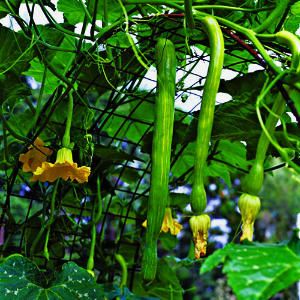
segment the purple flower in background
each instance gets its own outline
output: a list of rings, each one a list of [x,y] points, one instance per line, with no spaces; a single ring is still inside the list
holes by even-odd
[[[19,194],[21,196],[25,196],[25,194],[31,190],[29,186],[25,184],[22,184],[20,189]]]

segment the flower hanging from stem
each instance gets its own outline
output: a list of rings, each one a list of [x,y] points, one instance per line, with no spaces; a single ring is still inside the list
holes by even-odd
[[[19,156],[19,161],[23,163],[23,167],[22,168],[23,172],[32,172],[36,171],[36,169],[42,165],[42,163],[46,161],[49,156],[51,156],[51,155],[53,151],[50,149],[46,147],[44,147],[44,143],[38,136],[33,143],[34,146],[29,147],[27,152]]]
[[[167,233],[169,230],[172,235],[176,235],[181,231],[182,227],[182,226],[179,222],[172,218],[172,211],[170,207],[168,207],[165,209],[165,213],[161,229],[161,231]],[[147,227],[147,220],[145,220],[142,225],[142,226]]]
[[[72,121],[73,111],[73,98],[72,92],[69,94],[68,111],[66,123],[66,126],[62,142],[62,147],[57,153],[56,163],[43,162],[41,166],[36,169],[32,178],[31,177],[31,181],[37,181],[46,182],[44,181],[54,182],[56,179],[61,178],[66,181],[66,180],[70,179],[71,181],[75,180],[80,183],[87,182],[90,174],[90,168],[85,166],[79,167],[73,162],[72,151],[71,149],[73,145],[70,141],[70,133]]]
[[[242,241],[246,239],[250,241],[252,241],[253,240],[254,222],[259,211],[261,206],[260,199],[259,197],[245,193],[243,193],[240,197],[238,201],[238,206],[240,210],[242,218],[242,235],[240,239]]]
[[[78,168],[77,163],[74,163],[72,157],[72,151],[67,148],[61,148],[58,152],[56,161],[54,164],[47,162],[43,162],[41,167],[38,167],[34,173],[33,178],[32,176],[31,181],[39,181],[43,182],[47,181],[50,182],[54,182],[56,179],[61,178],[66,181],[66,180],[70,179],[71,181],[75,180],[81,183],[87,182],[90,174],[90,168],[85,166],[79,167]]]
[[[195,259],[199,259],[202,256],[206,255],[207,242],[208,236],[208,231],[210,227],[210,217],[206,214],[202,214],[200,215],[191,217],[189,222],[193,234],[193,238],[195,247]]]

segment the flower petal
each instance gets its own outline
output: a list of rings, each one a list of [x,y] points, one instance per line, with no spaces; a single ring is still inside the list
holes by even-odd
[[[68,162],[51,164],[53,163],[44,162],[41,167],[37,168],[36,172],[34,172],[34,176],[31,179],[31,181],[35,181],[39,180],[39,181],[43,182],[47,181],[52,182],[59,178],[61,178],[66,181],[69,179],[72,181],[75,180],[80,183],[87,182],[90,174],[90,168],[85,166],[77,168],[77,163],[70,163]]]

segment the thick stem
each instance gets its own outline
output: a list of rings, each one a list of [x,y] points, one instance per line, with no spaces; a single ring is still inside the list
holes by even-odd
[[[185,15],[186,23],[188,28],[193,29],[195,28],[195,22],[193,17],[192,4],[192,0],[184,0]]]
[[[65,131],[63,138],[62,145],[63,147],[68,148],[70,147],[70,133],[72,121],[73,113],[73,99],[72,90],[69,94],[68,109],[67,113],[67,117]]]

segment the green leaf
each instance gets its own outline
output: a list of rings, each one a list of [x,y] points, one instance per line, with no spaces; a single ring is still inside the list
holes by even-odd
[[[238,299],[245,300],[258,300],[269,299],[278,292],[288,287],[300,279],[300,259],[287,245],[265,244],[254,243],[247,245],[228,244],[225,248],[217,251],[208,258],[201,267],[200,275],[211,270],[221,263],[224,263],[223,271],[228,277],[228,281]]]
[[[34,58],[30,63],[30,68],[25,72],[22,74],[33,77],[36,81],[41,83],[43,80],[43,76],[46,66],[40,62],[38,58]],[[59,84],[59,79],[52,73],[48,70],[47,70],[45,83],[44,86],[44,93],[49,95],[52,94],[55,89]]]
[[[107,40],[107,44],[114,47],[127,48],[131,47],[131,45],[126,34],[127,33],[122,32],[118,32]]]
[[[296,3],[291,6],[291,13],[294,15],[300,16],[300,1],[297,1]]]
[[[58,0],[58,10],[64,13],[64,16],[70,24],[75,25],[75,24],[83,22],[85,14],[85,9],[84,11],[83,5],[85,5],[83,1],[75,0]],[[122,9],[119,4],[117,0],[107,0],[108,21],[110,23],[114,22],[118,19],[124,16]],[[96,18],[97,16],[97,20],[102,20],[104,13],[104,6],[103,1],[99,1],[98,4]],[[91,18],[95,9],[94,1],[90,1],[86,9],[89,11]],[[133,6],[127,6],[126,4],[126,9],[129,10],[133,8]]]
[[[249,61],[254,58],[252,56],[248,51],[244,50],[234,50],[230,52],[230,55],[225,54],[224,59],[224,66],[229,67],[234,70],[239,71],[247,71],[248,67],[249,64],[251,63],[246,60],[250,60]]]
[[[70,24],[74,25],[78,23],[83,22],[85,14],[83,7],[84,3],[82,0],[82,2],[77,0],[59,0],[57,4],[57,6],[58,10],[64,13],[64,17],[67,19]]]
[[[57,274],[55,280],[52,282],[48,282],[49,276],[45,277],[44,273],[34,264],[28,259],[20,255],[12,255],[5,260],[0,266],[0,291],[2,299],[28,299],[32,300],[37,299],[60,299],[69,300],[81,298],[84,299],[103,299],[104,292],[102,287],[96,283],[93,277],[84,269],[71,262],[64,264],[61,272]]]
[[[4,18],[10,11],[9,7],[7,5],[5,0],[0,0],[0,18]],[[12,7],[16,10],[14,11],[18,11],[19,5],[20,7],[21,0],[11,0],[9,2],[11,7]]]
[[[220,85],[219,92],[229,93],[235,100],[248,100],[254,103],[266,79],[266,75],[265,75],[264,71],[254,71],[256,72],[249,73],[239,77],[236,77],[230,80],[221,80]],[[255,82],[255,85],[252,83]]]
[[[9,70],[13,70],[19,73],[25,70],[29,66],[27,62],[31,58],[32,54],[32,50],[30,45],[27,39],[20,33],[15,32],[5,27],[0,26],[0,38],[1,42],[0,53],[0,73],[5,71],[6,72]]]
[[[219,162],[211,161],[207,166],[205,170],[205,174],[206,176],[218,178],[218,177],[222,178],[229,187],[231,187],[230,168],[225,164]]]
[[[44,94],[52,94],[61,81],[58,77],[49,70],[38,58],[34,58],[30,63],[30,68],[22,74],[33,77],[37,82],[42,82],[45,70],[46,70],[46,78],[44,86]],[[65,75],[69,68],[76,54],[62,51],[53,51],[51,55],[46,58],[51,65],[54,70],[61,75]],[[60,47],[71,50],[75,50],[75,40],[70,38],[66,38],[61,42]]]
[[[246,157],[246,147],[243,143],[239,142],[232,142],[228,140],[221,140],[218,145],[217,152],[219,153],[213,157],[216,159],[219,159],[228,163],[234,166],[239,167],[247,170],[248,164]]]

